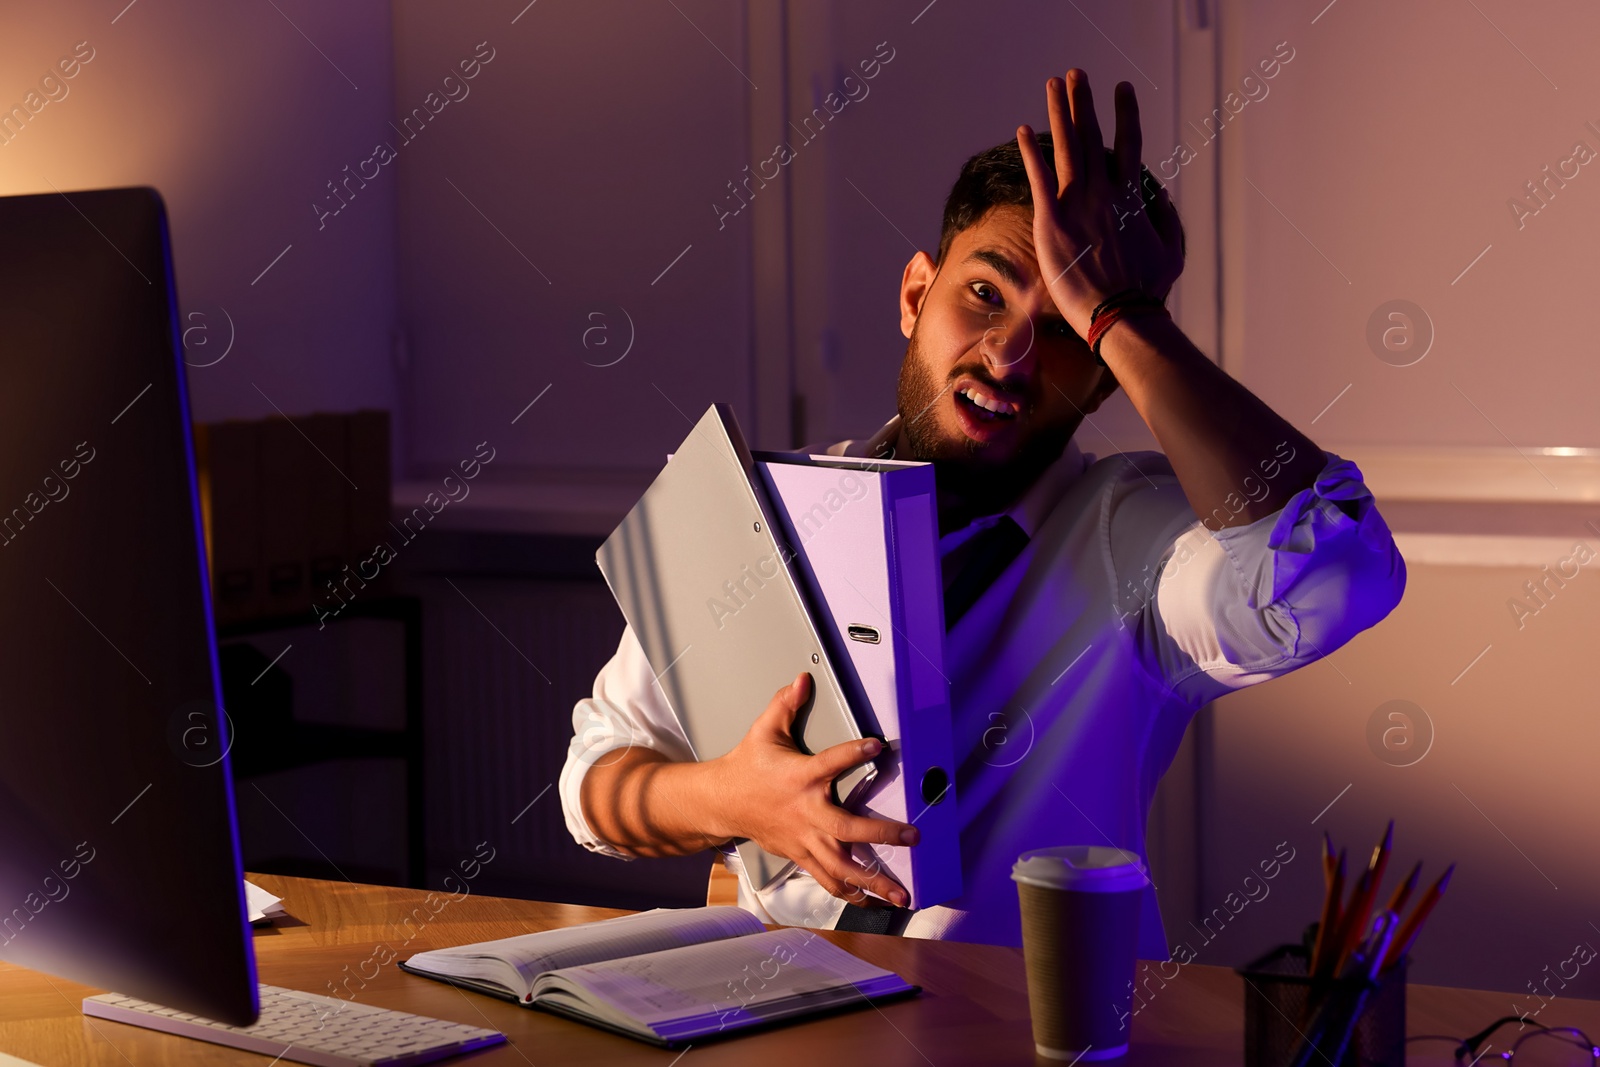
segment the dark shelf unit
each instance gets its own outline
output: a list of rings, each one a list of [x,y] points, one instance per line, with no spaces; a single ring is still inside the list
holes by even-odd
[[[354,619],[375,619],[401,622],[403,629],[404,691],[404,729],[391,730],[306,723],[296,725],[292,746],[296,756],[253,770],[283,770],[343,758],[402,758],[406,768],[407,846],[406,866],[408,885],[420,889],[425,879],[425,801],[423,723],[421,600],[414,596],[397,594],[352,601],[330,623]],[[279,630],[304,627],[315,621],[302,612],[287,615],[267,616],[217,626],[218,642]]]

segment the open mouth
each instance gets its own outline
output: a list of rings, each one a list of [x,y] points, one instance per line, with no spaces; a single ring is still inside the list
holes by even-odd
[[[1018,405],[995,396],[974,383],[969,382],[955,394],[956,403],[966,409],[973,417],[982,421],[1009,421],[1015,418],[1019,409]]]

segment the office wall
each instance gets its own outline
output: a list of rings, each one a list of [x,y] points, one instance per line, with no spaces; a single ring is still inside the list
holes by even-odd
[[[635,475],[660,463],[714,398],[750,409],[751,383],[748,231],[722,230],[710,207],[748,160],[744,5],[736,0],[698,0],[676,4],[542,2],[395,5],[396,111],[407,114],[483,43],[486,61],[460,101],[451,103],[400,152],[400,288],[410,365],[406,412],[414,469],[448,467],[486,438],[499,450],[491,480],[523,467],[552,476],[581,471],[592,482],[620,465]]]
[[[1558,998],[1536,1018],[1559,1023],[1561,996],[1597,996],[1600,981],[1586,969],[1570,982],[1574,946],[1600,942],[1592,907],[1600,872],[1588,844],[1600,835],[1587,770],[1597,740],[1590,644],[1600,600],[1586,558],[1600,546],[1591,474],[1600,427],[1592,406],[1595,371],[1586,332],[1600,199],[1588,189],[1576,142],[1600,153],[1600,84],[1585,49],[1600,30],[1593,8],[1566,2],[1529,8],[1495,0],[1466,5],[1241,1],[1224,5],[1219,89],[1238,89],[1253,65],[1285,41],[1294,53],[1264,97],[1244,104],[1223,133],[1224,366],[1315,439],[1362,464],[1409,562],[1407,596],[1392,617],[1316,666],[1218,702],[1200,725],[1200,912],[1218,907],[1259,858],[1287,839],[1299,854],[1266,901],[1248,906],[1201,958],[1236,964],[1270,940],[1293,936],[1319,901],[1318,839],[1325,828],[1357,858],[1396,819],[1395,879],[1421,858],[1430,877],[1458,860],[1454,882],[1417,951],[1416,979],[1508,990],[1507,1014],[1541,1008],[1528,983]]]
[[[42,3],[8,13],[0,40],[0,106],[24,105],[25,121],[12,123],[0,148],[0,195],[136,184],[155,185],[168,205],[195,417],[202,420],[393,405],[395,393],[391,368],[396,202],[394,175],[356,191],[359,198],[321,227],[312,205],[330,195],[327,183],[368,157],[391,117],[392,46],[388,6],[378,0],[350,0],[333,5],[287,0],[274,4],[124,3]],[[39,85],[82,41],[75,77]]]
[[[1572,160],[1577,141],[1600,153],[1600,76],[1590,51],[1600,20],[1590,5],[1563,1],[1530,7],[1500,0],[1465,5],[1429,0],[1400,5],[1350,0],[1333,5],[1242,0],[1224,8],[1228,51],[1219,70],[1223,90],[1236,89],[1255,63],[1285,41],[1295,56],[1260,101],[1247,103],[1225,132],[1231,164],[1223,215],[1230,236],[1230,369],[1299,425],[1308,425],[1348,385],[1350,390],[1315,422],[1320,438],[1367,445],[1600,446],[1600,426],[1590,399],[1600,379],[1584,309],[1593,302],[1592,239],[1600,220],[1600,196],[1586,166]],[[1381,316],[1395,346],[1414,328],[1412,349],[1376,355],[1366,335],[1373,314],[1394,299],[1415,304],[1414,327]]]
[[[408,110],[481,41],[495,53],[460,104],[450,104],[407,149],[400,165],[401,301],[410,364],[408,410],[413,471],[441,469],[486,436],[506,445],[498,483],[528,486],[528,507],[580,476],[590,487],[624,484],[636,494],[711,401],[731,401],[749,438],[767,448],[869,434],[894,412],[894,380],[905,348],[895,308],[900,275],[915,248],[935,248],[943,199],[966,157],[1010,136],[1019,120],[1047,129],[1042,83],[1070,60],[1090,65],[1105,88],[1124,77],[1141,85],[1148,127],[1166,141],[1175,118],[1177,12],[1169,3],[987,3],[776,4],[710,0],[668,5],[544,3],[396,6],[397,113]],[[1121,399],[1100,420],[1111,441],[1133,448],[1144,427]],[[992,34],[993,46],[974,47],[974,18],[991,26],[1030,25],[1027,35]]]

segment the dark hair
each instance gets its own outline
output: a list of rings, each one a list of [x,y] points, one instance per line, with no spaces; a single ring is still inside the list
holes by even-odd
[[[968,159],[964,165],[946,200],[935,266],[941,265],[956,235],[977,223],[994,207],[1011,205],[1033,207],[1031,188],[1018,144],[1014,139],[997,145]],[[1153,203],[1160,186],[1148,168],[1144,166],[1140,186],[1141,197],[1147,206]],[[1048,131],[1036,135],[1047,166],[1054,175],[1054,149],[1052,136]],[[1182,225],[1179,221],[1180,249],[1184,247]],[[1108,148],[1107,155],[1108,168],[1113,164],[1114,157]]]

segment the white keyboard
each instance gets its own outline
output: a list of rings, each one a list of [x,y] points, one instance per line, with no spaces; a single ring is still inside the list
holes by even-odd
[[[247,1027],[233,1026],[118,994],[106,994],[84,998],[83,1014],[322,1067],[410,1067],[506,1041],[499,1031],[365,1005],[342,999],[262,984],[259,988],[261,1012],[257,1023]]]

